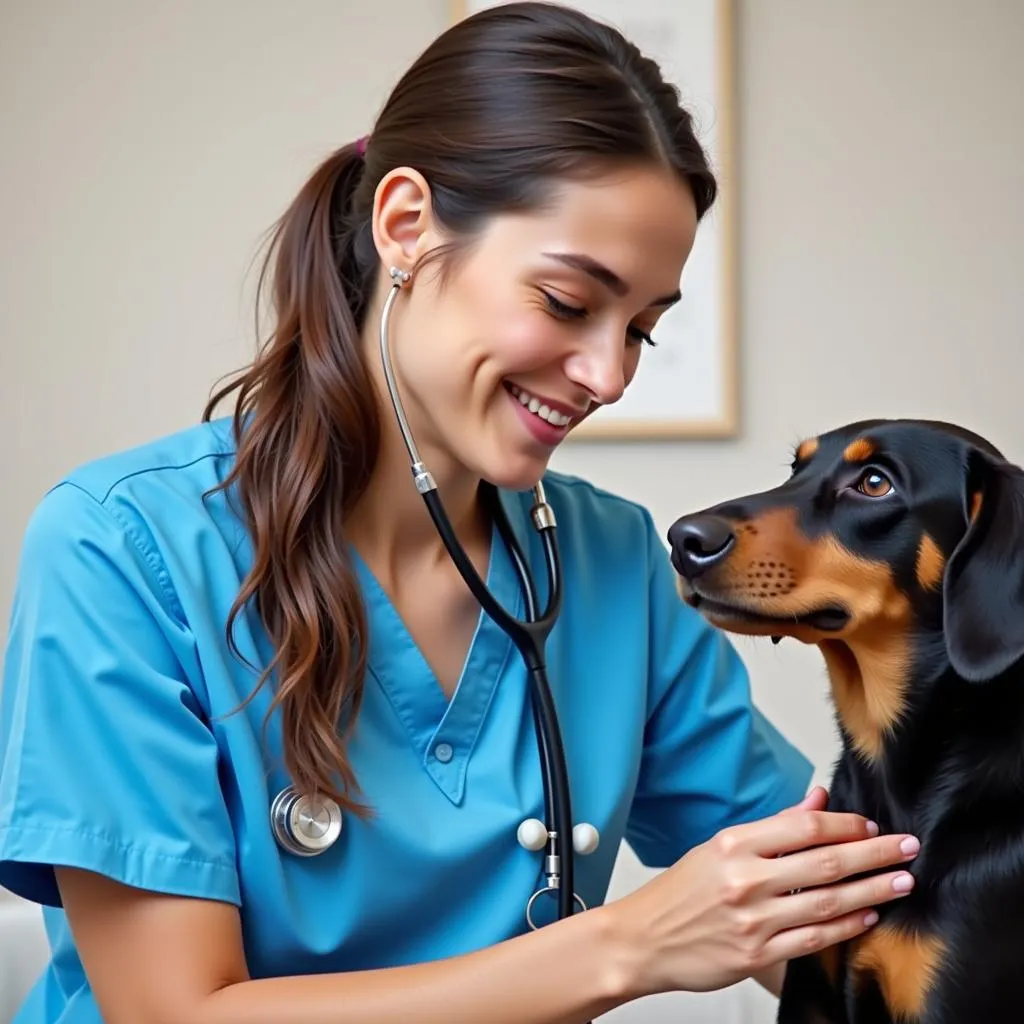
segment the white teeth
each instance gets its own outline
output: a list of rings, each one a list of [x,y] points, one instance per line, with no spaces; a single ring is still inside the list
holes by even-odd
[[[550,408],[539,399],[516,386],[512,385],[510,389],[512,393],[529,411],[553,425],[559,427],[565,426],[570,422],[571,417]]]

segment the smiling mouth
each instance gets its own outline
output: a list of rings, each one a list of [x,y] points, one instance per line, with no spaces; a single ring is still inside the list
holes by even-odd
[[[720,622],[727,627],[731,624],[746,626],[771,637],[774,643],[778,643],[782,635],[796,627],[804,627],[826,633],[834,633],[843,629],[851,619],[850,612],[839,606],[826,606],[806,612],[786,615],[772,615],[742,606],[707,597],[691,590],[682,597],[686,603],[706,617]]]
[[[531,413],[557,429],[564,429],[570,425],[574,417],[562,411],[551,408],[540,398],[507,381],[505,387],[518,402]]]

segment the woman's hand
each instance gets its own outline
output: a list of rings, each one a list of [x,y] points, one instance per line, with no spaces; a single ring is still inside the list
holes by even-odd
[[[859,815],[824,811],[826,793],[818,788],[800,804],[761,821],[725,829],[645,885],[607,907],[616,917],[620,933],[639,955],[636,981],[641,995],[672,990],[704,991],[722,988],[799,955],[811,953],[862,933],[878,919],[872,906],[907,895],[914,881],[906,870],[883,871],[912,860],[919,848],[916,838],[903,834],[878,836],[876,827]],[[851,876],[880,870],[884,872],[853,881],[844,881]]]

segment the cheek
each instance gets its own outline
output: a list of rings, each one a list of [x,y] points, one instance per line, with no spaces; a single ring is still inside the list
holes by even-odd
[[[503,375],[511,373],[521,373],[544,367],[564,354],[568,328],[540,311],[521,306],[517,309],[510,309],[492,322],[489,336],[480,338],[481,345],[486,349],[485,356],[494,362],[496,370]]]

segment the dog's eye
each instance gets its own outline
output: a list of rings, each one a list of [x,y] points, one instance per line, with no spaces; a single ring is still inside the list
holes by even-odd
[[[857,490],[866,496],[876,498],[886,496],[892,489],[892,483],[884,474],[875,469],[868,469],[858,479],[856,486]]]

